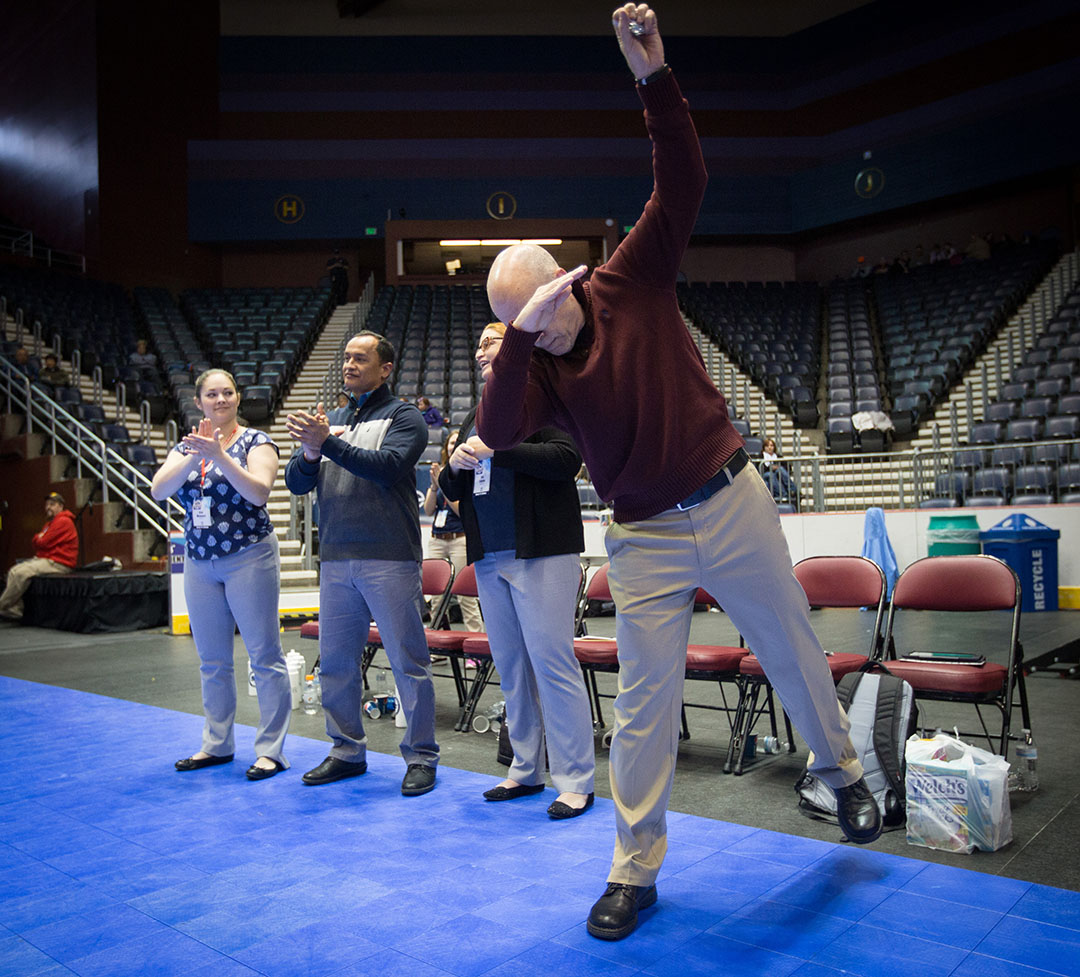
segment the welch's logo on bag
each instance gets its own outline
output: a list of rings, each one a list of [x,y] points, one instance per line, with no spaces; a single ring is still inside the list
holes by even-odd
[[[966,805],[967,797],[967,774],[953,775],[938,772],[928,775],[926,771],[908,766],[907,787],[909,797],[920,794],[928,799],[951,801]]]

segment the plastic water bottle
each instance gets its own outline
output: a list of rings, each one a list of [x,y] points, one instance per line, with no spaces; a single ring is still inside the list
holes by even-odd
[[[322,703],[321,675],[321,668],[317,665],[314,667],[313,674],[316,697],[316,701],[320,706]]]
[[[1013,789],[1022,792],[1033,792],[1039,789],[1039,782],[1037,768],[1038,751],[1030,729],[1022,729],[1021,734],[1021,739],[1015,750],[1017,770]]]
[[[379,668],[376,673],[374,693],[377,696],[382,695],[384,696],[389,694],[388,684],[385,669]]]
[[[778,737],[767,735],[758,738],[757,743],[757,748],[758,752],[769,755],[778,754],[787,750],[788,746],[787,742],[780,741]]]
[[[301,697],[304,713],[310,715],[315,715],[317,711],[317,700],[313,674],[307,674]]]

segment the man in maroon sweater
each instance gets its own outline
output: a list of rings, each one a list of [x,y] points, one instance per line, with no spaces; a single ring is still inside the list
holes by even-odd
[[[78,564],[78,537],[73,514],[65,508],[64,499],[57,493],[50,493],[45,500],[46,524],[33,538],[35,557],[17,562],[8,572],[6,587],[0,598],[0,616],[9,620],[21,620],[23,613],[23,596],[34,576],[45,574],[68,573]]]
[[[477,421],[480,437],[495,449],[508,449],[545,424],[558,426],[575,438],[599,494],[614,505],[614,522],[607,534],[611,589],[618,611],[619,687],[609,762],[618,836],[606,891],[590,911],[588,931],[601,939],[620,940],[635,929],[638,911],[656,902],[655,880],[666,851],[666,814],[677,752],[686,650],[696,589],[701,586],[717,598],[760,659],[791,717],[813,751],[809,768],[837,793],[840,823],[847,837],[864,844],[880,834],[880,818],[852,745],[822,648],[811,627],[805,595],[792,572],[790,556],[772,497],[748,458],[679,312],[675,295],[675,279],[703,197],[707,179],[698,139],[685,101],[666,63],[654,13],[647,5],[630,3],[613,11],[613,22],[622,52],[636,79],[653,150],[654,189],[641,218],[607,263],[584,282],[584,265],[566,273],[543,248],[519,244],[499,253],[486,284],[492,309],[509,327],[481,400]]]

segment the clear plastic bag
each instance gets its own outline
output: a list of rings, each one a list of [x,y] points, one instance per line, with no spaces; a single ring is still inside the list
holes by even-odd
[[[940,732],[928,739],[912,736],[905,746],[906,777],[907,839],[909,843],[934,849],[970,853],[975,847],[989,852],[1003,847],[1012,841],[1011,810],[1008,789],[1009,764],[1004,758]]]

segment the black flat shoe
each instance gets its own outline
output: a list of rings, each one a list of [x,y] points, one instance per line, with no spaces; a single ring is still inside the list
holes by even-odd
[[[274,760],[275,767],[269,768],[263,768],[253,764],[246,771],[246,776],[249,780],[256,781],[267,779],[274,776],[286,768],[278,761]]]
[[[506,801],[543,792],[545,788],[545,783],[534,785],[519,785],[515,787],[506,787],[499,785],[483,793],[484,799],[488,801]]]
[[[657,898],[656,885],[643,886],[615,883],[609,883],[604,894],[592,907],[587,923],[587,930],[592,936],[609,941],[621,940],[630,934],[636,927],[638,920],[638,912],[654,904]]]
[[[233,753],[225,756],[210,756],[197,759],[193,757],[184,758],[175,762],[174,766],[179,771],[187,771],[200,769],[232,762],[234,758]]]
[[[879,837],[882,831],[882,822],[879,808],[875,799],[864,779],[861,778],[853,784],[834,790],[837,802],[837,815],[840,826],[845,836],[851,841],[858,844],[871,843]]]
[[[594,802],[594,793],[590,792],[583,806],[579,808],[574,808],[564,803],[557,800],[550,805],[547,812],[551,819],[558,820],[573,818],[579,816],[592,807]]]
[[[346,761],[333,757],[327,757],[322,763],[302,776],[303,783],[310,785],[320,785],[364,774],[367,769],[367,761],[354,762]]]
[[[401,793],[405,796],[418,796],[433,790],[436,784],[436,767],[417,763],[408,765],[401,787]]]

